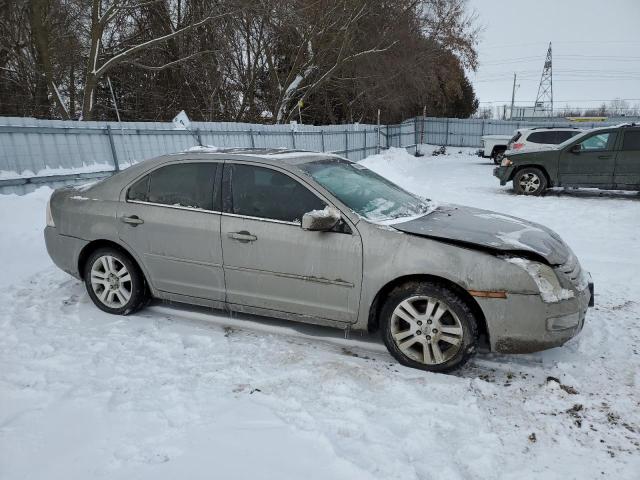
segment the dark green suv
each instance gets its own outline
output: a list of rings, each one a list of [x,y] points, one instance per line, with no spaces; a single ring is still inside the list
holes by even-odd
[[[494,176],[499,177],[501,186],[512,180],[514,189],[518,194],[531,195],[539,195],[550,187],[592,187],[604,189],[640,190],[640,125],[628,124],[619,126],[593,129],[573,137],[552,149],[540,151],[506,152],[500,167],[494,168]]]

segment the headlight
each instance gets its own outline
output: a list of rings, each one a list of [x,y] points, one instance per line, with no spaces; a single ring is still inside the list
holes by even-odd
[[[574,292],[563,288],[560,283],[555,271],[549,266],[545,264],[521,258],[513,257],[507,257],[505,260],[522,268],[531,276],[537,286],[543,301],[547,303],[554,303],[574,297]]]
[[[513,163],[509,158],[505,157],[502,159],[501,166],[511,166]]]
[[[50,199],[47,203],[46,210],[46,225],[50,227],[55,227],[55,225],[51,212]]]

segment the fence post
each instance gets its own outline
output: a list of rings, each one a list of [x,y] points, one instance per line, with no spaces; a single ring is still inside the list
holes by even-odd
[[[292,125],[291,129],[292,127],[291,133],[292,131],[292,140],[293,148],[295,151],[296,147],[296,139],[295,130]]]
[[[379,154],[381,145],[380,144],[381,137],[380,126],[380,109],[378,109],[377,112],[377,137],[376,154]]]
[[[249,132],[250,136],[251,148],[255,148],[255,141],[253,131],[252,127],[251,129],[250,127]]]
[[[109,140],[114,164],[114,168],[115,172],[119,172],[120,168],[117,153],[114,142],[110,125],[107,125],[107,133]]]
[[[348,132],[347,126],[345,124],[345,156],[348,157],[349,151]]]
[[[325,143],[324,129],[321,129],[320,134],[321,132],[321,143],[322,151],[325,152],[326,152]]]
[[[414,117],[414,142],[416,146],[416,154],[417,152],[418,139],[417,122],[417,117]]]
[[[367,155],[367,130],[365,125],[363,132],[363,157],[364,159]]]
[[[449,119],[447,116],[446,121],[446,127],[445,125],[446,131],[445,142],[445,146],[448,146],[449,142]]]
[[[196,129],[196,133],[198,142],[200,146],[203,146],[201,137],[201,133],[200,129]]]

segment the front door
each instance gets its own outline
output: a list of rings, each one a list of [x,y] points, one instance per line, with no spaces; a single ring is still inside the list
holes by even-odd
[[[223,212],[221,232],[228,303],[343,322],[355,322],[358,312],[362,273],[362,249],[361,238],[354,227],[344,222],[332,232],[316,232],[303,230],[300,223],[303,214],[312,210],[323,209],[327,203],[306,185],[283,170],[249,163],[234,163],[226,162],[223,178]]]
[[[614,176],[614,182],[617,188],[631,188],[636,189],[640,188],[640,129],[623,129],[623,138],[620,151],[618,151]]]
[[[615,149],[616,132],[596,132],[570,147],[565,148],[560,154],[559,163],[559,174],[560,184],[564,186],[590,186],[603,187],[612,186],[616,155]]]
[[[150,280],[157,289],[164,292],[224,302],[225,293],[220,240],[220,199],[214,198],[214,184],[219,164],[211,162],[181,162],[160,167],[135,182],[126,192],[126,200],[120,204],[118,214],[119,235],[122,241],[138,254],[150,276]]]

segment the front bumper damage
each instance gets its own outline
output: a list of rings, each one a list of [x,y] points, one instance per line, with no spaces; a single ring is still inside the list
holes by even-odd
[[[500,185],[504,186],[509,181],[512,179],[514,168],[513,166],[498,166],[493,169],[493,175],[500,180]]]
[[[593,282],[589,281],[587,286],[572,298],[552,303],[545,303],[540,295],[507,293],[507,299],[487,298],[476,298],[485,315],[489,332],[490,350],[499,353],[531,353],[561,346],[580,332],[584,325],[588,308],[594,305],[593,292]]]

